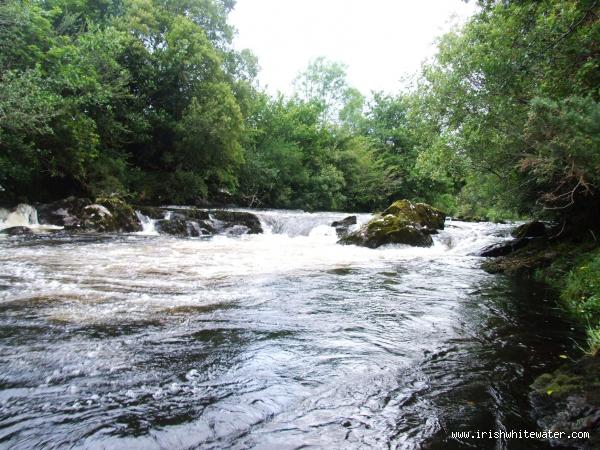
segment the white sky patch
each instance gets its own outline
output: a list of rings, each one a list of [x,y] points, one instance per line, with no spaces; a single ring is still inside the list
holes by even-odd
[[[239,31],[233,43],[237,49],[249,48],[258,57],[261,70],[259,76],[260,84],[273,94],[279,91],[290,94],[294,78],[306,68],[311,59],[320,56],[347,64],[349,82],[364,94],[380,90],[392,93],[402,89],[401,79],[419,72],[422,62],[435,54],[435,39],[464,21],[477,9],[474,0],[468,3],[458,0],[238,0],[235,10],[230,14],[230,21]]]

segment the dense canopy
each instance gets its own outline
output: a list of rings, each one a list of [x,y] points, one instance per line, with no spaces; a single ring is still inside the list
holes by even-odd
[[[599,6],[597,1],[481,1],[477,12],[464,27],[441,38],[436,59],[426,67],[412,89],[402,93],[361,93],[348,84],[344,65],[318,57],[297,77],[294,96],[270,96],[257,85],[258,62],[250,51],[234,51],[228,14],[234,6],[233,0],[6,0],[0,6],[0,191],[3,202],[46,200],[72,194],[96,196],[117,193],[143,203],[201,203],[224,200],[252,206],[345,210],[374,210],[402,197],[431,203],[450,213],[497,218],[543,213],[563,217],[581,216],[598,209],[597,185],[600,172],[600,54]],[[402,43],[398,43],[398,54],[389,56],[402,58]]]

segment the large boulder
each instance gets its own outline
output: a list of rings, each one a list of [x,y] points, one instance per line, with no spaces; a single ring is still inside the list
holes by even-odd
[[[88,206],[84,209],[85,213],[84,218],[84,228],[89,228],[96,231],[113,232],[132,232],[141,231],[142,227],[132,207],[121,199],[117,197],[102,197],[96,199],[96,203]]]
[[[434,244],[430,235],[435,233],[444,227],[445,214],[431,206],[421,203],[413,203],[407,200],[399,200],[390,205],[382,214],[363,226],[358,230],[340,239],[337,243],[346,244],[351,244],[374,248],[387,244],[403,244],[421,247],[428,247]]]
[[[424,203],[413,203],[407,200],[397,200],[382,213],[382,216],[391,215],[395,216],[415,225],[419,226],[422,231],[426,233],[432,234],[436,233],[438,229],[443,229],[446,216],[444,213]]]

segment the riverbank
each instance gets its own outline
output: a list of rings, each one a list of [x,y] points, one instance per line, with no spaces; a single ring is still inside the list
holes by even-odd
[[[577,441],[577,448],[591,449],[600,447],[600,327],[600,250],[594,237],[591,233],[588,239],[570,235],[564,238],[539,236],[526,243],[515,240],[512,244],[515,249],[508,254],[489,259],[481,265],[487,272],[534,278],[551,286],[560,293],[560,305],[586,332],[586,341],[580,343],[581,357],[572,360],[566,359],[565,363],[555,371],[539,376],[532,385],[531,400],[537,422],[541,428],[572,432],[590,431],[590,438]],[[554,444],[573,445],[573,440],[558,440]]]

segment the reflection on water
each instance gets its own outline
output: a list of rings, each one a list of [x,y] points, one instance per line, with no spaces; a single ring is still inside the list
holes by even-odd
[[[506,234],[507,226],[450,222],[430,250],[393,246],[375,250],[335,244],[335,231],[326,225],[344,215],[265,211],[259,213],[267,234],[237,237],[217,237],[207,240],[133,235],[72,237],[64,236],[0,239],[0,446],[12,448],[294,448],[313,445],[320,448],[548,448],[544,442],[457,442],[449,438],[449,431],[533,429],[525,392],[533,376],[556,362],[559,354],[572,352],[569,325],[557,315],[551,295],[528,280],[515,281],[479,271],[480,259],[469,254]]]

